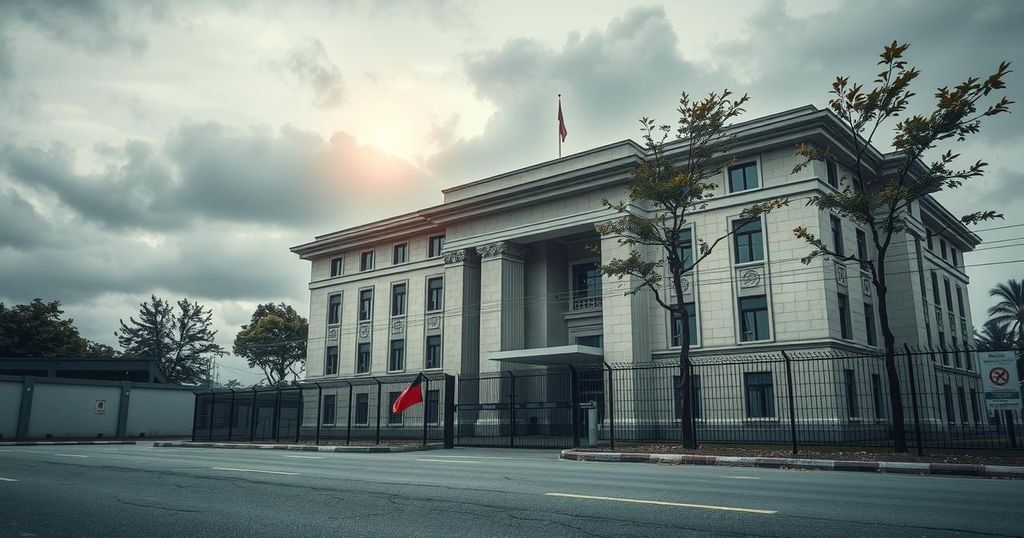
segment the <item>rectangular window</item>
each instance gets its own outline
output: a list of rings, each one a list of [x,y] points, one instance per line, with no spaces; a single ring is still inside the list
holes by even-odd
[[[403,413],[394,413],[392,410],[394,404],[401,394],[401,391],[392,391],[388,393],[388,419],[387,423],[390,425],[401,425],[403,422]]]
[[[758,178],[756,162],[750,162],[730,167],[728,170],[730,192],[738,192],[746,190],[753,189],[758,187]]]
[[[955,267],[958,267],[958,260],[957,251],[956,249],[951,247],[950,251],[951,257],[950,255],[950,260],[951,264]]]
[[[689,344],[690,347],[698,345],[699,339],[697,332],[695,303],[691,302],[684,305],[688,316]],[[671,345],[677,347],[681,345],[682,321],[682,317],[675,309],[672,313],[671,338]]]
[[[968,416],[967,401],[965,392],[964,388],[961,386],[957,388],[957,392],[960,412],[960,423],[962,424],[966,422]]]
[[[873,306],[869,303],[864,303],[864,311],[867,342],[869,346],[877,346],[877,339]]]
[[[679,246],[677,253],[683,269],[685,273],[690,270],[694,261],[693,254],[693,245],[691,228],[680,231],[678,236]]]
[[[330,276],[333,277],[339,276],[343,274],[343,258],[339,257],[331,259],[330,266]]]
[[[846,394],[846,399],[848,414],[848,418],[860,418],[860,413],[856,382],[855,373],[854,369],[844,369],[844,378]]]
[[[694,419],[701,418],[701,376],[698,374],[692,374],[691,379],[691,385],[694,408]],[[675,419],[681,419],[682,415],[682,389],[679,375],[673,376],[674,400],[674,407]]]
[[[337,398],[336,395],[330,394],[323,396],[322,410],[321,415],[321,425],[334,425],[336,421],[336,402]]]
[[[389,361],[389,365],[388,367],[390,372],[403,371],[405,368],[405,342],[403,339],[391,340]]]
[[[600,264],[596,262],[573,264],[571,271],[572,273],[572,290],[574,299],[580,299],[600,297],[602,293],[601,275]]]
[[[440,390],[427,390],[426,393],[425,410],[427,422],[429,424],[438,424],[440,415]]]
[[[871,374],[872,386],[872,396],[874,408],[874,415],[876,419],[882,419],[885,417],[884,396],[881,377],[879,374]]]
[[[979,423],[978,402],[978,398],[977,389],[970,389],[971,408],[971,412],[972,418],[974,423]]]
[[[934,250],[933,239],[934,235],[930,230],[926,232],[927,238],[927,248],[930,252]]]
[[[861,260],[860,265],[861,269],[867,271],[868,269],[868,259],[866,237],[864,230],[856,229],[857,251],[858,260]]]
[[[441,256],[443,248],[445,237],[444,235],[438,235],[436,236],[431,236],[428,240],[428,257],[433,258]]]
[[[946,243],[944,239],[940,238],[939,242],[940,246],[940,254],[942,259],[946,261],[947,251]]]
[[[444,294],[443,287],[443,277],[435,277],[427,279],[427,288],[426,309],[428,312],[433,311],[437,311],[443,309],[443,298]]]
[[[374,251],[366,251],[361,253],[360,258],[360,271],[369,271],[373,269],[374,265]]]
[[[955,415],[951,385],[947,383],[944,386],[944,393],[945,407],[947,418],[947,422],[952,425],[955,421]]]
[[[954,363],[957,368],[962,368],[961,357],[959,351],[958,344],[958,340],[955,336],[951,336],[951,345],[954,359]]]
[[[837,165],[835,161],[831,159],[826,159],[826,163],[827,181],[830,186],[838,188],[838,174]]]
[[[842,222],[840,218],[834,215],[830,217],[833,245],[836,254],[840,256],[844,256],[844,249],[842,227]]]
[[[851,326],[849,301],[845,294],[839,293],[838,296],[839,318],[841,337],[843,339],[851,339]]]
[[[949,358],[948,353],[946,350],[946,344],[945,335],[944,331],[940,330],[938,332],[938,340],[939,346],[941,350],[942,358],[943,365],[949,366]]]
[[[768,313],[766,296],[756,296],[739,298],[739,303],[741,334],[741,342],[747,342],[765,340],[769,339]]]
[[[935,271],[931,271],[931,276],[933,292],[933,300],[936,306],[941,306],[941,299],[939,290],[938,279],[937,275]]]
[[[402,316],[406,314],[406,305],[407,287],[406,283],[398,283],[392,285],[391,310],[391,316]]]
[[[949,279],[944,279],[944,289],[945,293],[946,305],[947,310],[951,311],[953,306],[951,288]]]
[[[338,373],[338,363],[339,355],[337,346],[328,346],[326,349],[324,375],[334,375]]]
[[[744,373],[744,382],[746,398],[746,412],[748,418],[775,418],[775,410],[772,377],[772,372],[750,372]]]
[[[965,318],[965,309],[963,296],[963,292],[961,287],[957,285],[956,290],[959,314],[961,318]]]
[[[372,288],[364,289],[359,291],[359,321],[368,321],[372,319],[373,305],[373,289]]]
[[[426,337],[425,364],[425,369],[437,369],[442,367],[442,337],[439,335],[431,335]]]
[[[369,373],[371,369],[371,343],[359,343],[357,349],[356,374],[362,374]]]
[[[368,406],[369,394],[367,393],[360,393],[355,395],[355,412],[354,423],[357,425],[364,426],[368,425],[369,404]]]
[[[733,221],[735,254],[737,264],[764,260],[762,229],[760,219],[756,219],[743,224],[743,220]]]
[[[394,245],[393,250],[393,265],[403,264],[409,261],[408,256],[408,243],[403,243]]]
[[[333,294],[329,296],[328,311],[328,325],[334,325],[340,323],[341,294]]]

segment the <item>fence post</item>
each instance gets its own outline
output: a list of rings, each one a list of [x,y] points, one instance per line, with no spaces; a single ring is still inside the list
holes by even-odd
[[[257,390],[254,385],[252,389],[253,391],[252,404],[250,412],[250,442],[253,442],[255,438],[256,422],[258,418],[257,397]]]
[[[211,391],[211,401],[210,412],[208,441],[213,441],[213,425],[215,413],[215,405],[216,393]]]
[[[282,390],[277,387],[275,394],[275,401],[272,425],[275,443],[280,443],[280,416],[281,394]]]
[[[425,378],[425,381],[423,391],[426,395],[424,399],[423,421],[422,444],[425,448],[427,444],[428,412],[430,403],[429,398],[429,379]]]
[[[349,388],[348,401],[348,416],[346,424],[346,445],[350,444],[351,437],[352,415],[353,387],[350,381],[345,381]]]
[[[1007,427],[1007,431],[1010,442],[1012,448],[1017,448],[1017,441],[1016,437],[1014,419],[1012,410],[1005,410],[1004,416],[1006,420]]]
[[[199,398],[199,394],[194,392],[195,400],[193,417],[192,440],[194,443],[196,440],[196,435],[198,423],[199,412],[200,402]]]
[[[573,448],[577,448],[580,444],[579,425],[579,412],[578,375],[576,369],[571,365],[569,365],[570,374],[571,412],[571,424],[573,435]]]
[[[381,417],[382,399],[381,401],[382,393],[382,384],[377,378],[373,378],[377,385],[377,408],[378,406],[376,417],[376,440],[375,444],[380,446],[380,431]]]
[[[455,408],[455,377],[445,373],[445,378],[444,391],[445,395],[444,414],[444,448],[449,449],[454,448],[454,430],[455,426],[454,422]]]
[[[228,440],[229,442],[232,441],[233,429],[234,416],[235,410],[235,393],[234,389],[228,389],[231,390],[231,397],[229,405],[229,412],[228,419],[229,423]]]
[[[298,388],[299,396],[299,400],[296,419],[296,429],[295,442],[298,444],[300,441],[302,424],[303,420],[304,404],[304,398],[303,391],[301,385]]]
[[[913,356],[908,344],[904,344],[904,348],[907,356],[908,372],[908,381],[910,385],[911,395],[912,412],[914,420],[915,440],[916,440],[918,456],[923,456],[923,445],[921,437],[921,432],[919,412],[915,377],[913,363]],[[897,411],[902,413],[902,410]]]
[[[510,440],[509,438],[510,447],[514,447],[515,443],[516,423],[515,400],[515,376],[511,371],[507,371],[510,377],[510,385],[511,389],[510,398]]]
[[[316,428],[316,444],[320,445],[321,428],[322,416],[321,417],[322,409],[322,404],[323,400],[322,393],[322,387],[319,383],[315,383],[318,389],[317,396],[317,405]]]
[[[787,392],[792,450],[793,455],[798,454],[798,446],[796,424],[795,420],[796,414],[792,371],[791,366],[791,359],[784,349],[781,353],[784,359],[787,383]]]
[[[614,450],[615,444],[615,434],[614,411],[614,394],[613,371],[608,363],[603,363],[603,366],[607,369],[608,389],[607,399],[608,403],[609,421],[609,429],[610,447]]]

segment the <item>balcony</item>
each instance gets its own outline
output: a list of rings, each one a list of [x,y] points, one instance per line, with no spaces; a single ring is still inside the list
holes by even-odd
[[[602,296],[598,295],[596,296],[575,296],[572,298],[570,311],[574,312],[588,312],[601,310],[602,306]]]

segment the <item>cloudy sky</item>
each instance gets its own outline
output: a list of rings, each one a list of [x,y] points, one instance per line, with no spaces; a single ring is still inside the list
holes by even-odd
[[[213,308],[221,342],[227,348],[258,302],[282,300],[308,312],[308,266],[287,249],[318,234],[440,202],[440,188],[555,157],[555,95],[561,93],[570,134],[565,149],[572,152],[637,135],[636,120],[645,114],[670,122],[680,90],[698,94],[726,87],[752,95],[747,119],[805,104],[826,105],[830,81],[840,73],[870,82],[878,50],[893,39],[911,42],[909,58],[919,69],[917,108],[927,107],[933,88],[991,72],[1001,59],[1024,63],[1024,1],[727,1],[629,5],[622,1],[469,3],[456,1],[338,0],[321,2],[13,0],[0,5],[0,302],[60,298],[86,337],[115,345],[116,320],[129,317],[149,294],[197,299]],[[1024,224],[1024,132],[1018,112],[992,120],[983,134],[960,146],[964,160],[983,159],[990,163],[988,176],[941,200],[957,214],[984,208],[1006,212],[1006,224]],[[983,320],[993,282],[1024,276],[1024,264],[986,264],[1024,258],[1022,249],[1010,240],[967,256],[975,320]],[[258,380],[240,358],[222,359],[221,379]],[[1024,227],[980,232],[985,242],[1016,238]],[[1024,102],[1024,79],[1017,72],[1008,76],[1010,98]]]

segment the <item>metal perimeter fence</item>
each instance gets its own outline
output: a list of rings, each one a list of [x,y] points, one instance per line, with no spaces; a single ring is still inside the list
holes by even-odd
[[[194,439],[317,442],[446,441],[447,446],[575,447],[596,427],[599,444],[614,447],[616,443],[678,443],[682,439],[680,421],[684,404],[681,397],[678,360],[661,359],[642,363],[551,366],[457,376],[432,373],[424,387],[425,402],[396,417],[390,414],[390,402],[406,387],[413,376],[350,379],[278,389],[197,393]],[[884,355],[825,352],[783,352],[757,355],[698,357],[692,358],[692,399],[696,436],[699,443],[758,444],[790,446],[795,453],[800,446],[892,447],[892,411]],[[896,356],[907,444],[921,453],[926,449],[1017,449],[1022,447],[1021,412],[988,413],[975,350],[906,350]],[[595,420],[591,425],[589,407],[596,407]]]

